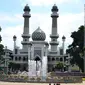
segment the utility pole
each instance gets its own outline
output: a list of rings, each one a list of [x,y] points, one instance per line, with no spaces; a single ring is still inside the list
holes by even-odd
[[[84,49],[85,47],[85,3],[84,5]],[[84,74],[85,72],[85,50],[84,52]]]

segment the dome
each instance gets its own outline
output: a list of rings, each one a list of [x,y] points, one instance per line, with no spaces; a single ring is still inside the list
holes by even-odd
[[[58,12],[58,7],[56,5],[55,3],[51,10],[53,12],[54,11]]]
[[[30,8],[29,8],[28,4],[24,7],[24,11],[26,11],[30,12]]]
[[[40,27],[38,27],[38,29],[35,30],[32,34],[32,39],[36,41],[44,41],[46,37],[45,33],[40,29]]]
[[[64,36],[61,38],[64,40],[67,38]]]
[[[17,37],[14,35],[13,38],[14,42],[15,41]]]

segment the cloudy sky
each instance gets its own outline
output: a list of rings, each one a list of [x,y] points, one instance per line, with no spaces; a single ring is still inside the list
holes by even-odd
[[[28,4],[30,7],[31,11],[30,14],[31,12],[30,25],[30,34],[32,34],[32,32],[38,28],[39,25],[41,29],[46,33],[47,37],[46,36],[46,41],[50,42],[50,38],[49,36],[51,33],[51,26],[52,28],[51,23],[52,25],[51,17],[50,17],[52,12],[51,11],[52,6],[55,4],[58,6],[59,10],[58,26],[58,30],[59,38],[58,40],[60,44],[59,43],[59,48],[62,44],[62,36],[65,35],[66,37],[65,47],[66,49],[68,45],[71,44],[72,40],[70,37],[71,33],[71,32],[76,31],[77,31],[79,26],[84,24],[84,6],[85,0],[0,0],[0,25],[2,28],[2,33],[1,31],[2,37],[2,44],[3,42],[4,46],[8,46],[9,49],[13,49],[13,38],[12,40],[13,35],[16,35],[17,37],[17,47],[18,45],[21,49],[22,47],[21,43],[22,39],[21,34],[23,34],[23,26],[24,20],[22,16],[23,12],[23,9],[26,4]]]

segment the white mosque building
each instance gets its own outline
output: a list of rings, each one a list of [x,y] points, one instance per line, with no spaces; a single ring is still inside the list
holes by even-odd
[[[16,45],[16,40],[17,38],[14,34],[13,39],[14,43],[14,47],[13,51],[8,50],[4,53],[8,53],[7,52],[11,55],[6,55],[10,57],[10,61],[8,61],[14,63],[19,64],[19,66],[18,70],[27,70],[28,68],[28,62],[29,58],[31,60],[35,60],[42,61],[43,56],[47,56],[47,60],[48,60],[47,64],[48,68],[48,71],[53,71],[57,63],[61,62],[65,65],[64,68],[66,70],[68,70],[68,66],[70,65],[70,60],[68,59],[70,59],[68,55],[64,53],[64,48],[65,36],[62,37],[63,42],[62,43],[62,48],[61,46],[60,51],[58,51],[59,47],[58,49],[58,44],[59,44],[57,40],[59,37],[58,33],[57,32],[57,18],[59,17],[58,12],[58,7],[55,5],[53,6],[51,10],[52,12],[51,16],[52,20],[52,29],[50,37],[51,39],[50,43],[49,44],[46,40],[45,42],[46,36],[46,35],[43,30],[42,32],[42,28],[38,27],[32,34],[31,37],[29,32],[30,28],[29,26],[30,24],[30,20],[31,16],[30,11],[31,11],[28,5],[27,4],[24,8],[24,15],[23,13],[24,21],[24,27],[22,36],[23,40],[21,43],[22,45],[22,49],[19,49]],[[31,38],[32,38],[32,41],[28,40]]]

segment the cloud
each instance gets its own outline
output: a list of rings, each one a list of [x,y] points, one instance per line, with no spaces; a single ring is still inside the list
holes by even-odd
[[[81,13],[75,14],[67,13],[69,14],[60,15],[58,22],[58,32],[60,36],[59,41],[62,41],[60,40],[64,34],[66,37],[66,43],[65,41],[66,45],[65,47],[67,48],[68,45],[72,43],[72,38],[70,37],[71,33],[72,32],[77,31],[79,26],[82,25],[83,25],[83,16],[84,18],[83,12]]]
[[[68,13],[66,14],[59,14],[58,23],[58,32],[59,36],[58,41],[60,42],[59,45],[60,47],[62,44],[62,36],[65,35],[66,37],[65,47],[66,49],[69,44],[71,44],[72,40],[70,37],[71,33],[72,32],[78,30],[78,27],[83,24],[83,13],[74,14]],[[23,34],[23,24],[20,24],[24,22],[23,21],[22,14],[20,17],[19,14],[16,14],[15,18],[11,17],[11,19],[13,22],[11,23],[18,23],[13,21],[17,20],[19,21],[17,22],[21,22],[17,25],[13,26],[9,26],[3,29],[1,33],[3,41],[1,42],[6,46],[8,46],[8,48],[13,49],[13,38],[12,40],[13,35],[16,35],[17,37],[17,45],[21,47],[20,48],[22,47],[21,43],[22,39],[21,34]],[[50,40],[51,40],[49,36],[50,36],[51,32],[52,24],[52,20],[50,19],[53,19],[49,16],[52,14],[48,13],[41,13],[43,14],[39,13],[33,13],[32,15],[31,13],[30,24],[30,34],[32,34],[34,30],[35,31],[38,27],[39,25],[40,27],[46,34],[46,41],[50,42]]]
[[[21,36],[23,29],[22,30],[22,25],[18,25],[18,26],[11,27],[11,26],[4,29],[3,29],[1,33],[2,37],[2,43],[3,43],[5,47],[6,45],[9,49],[13,49],[13,36],[16,35],[17,37],[17,46],[20,46],[21,48],[21,40],[22,40]]]
[[[22,5],[28,4],[27,3],[32,5],[33,6],[47,6],[55,4],[59,4],[68,3],[79,3],[81,1],[79,0],[21,0],[19,1],[23,4]]]
[[[18,23],[19,22],[20,23],[23,19],[23,18],[19,16],[23,16],[20,14],[16,14],[12,15],[4,13],[0,13],[0,23]]]

